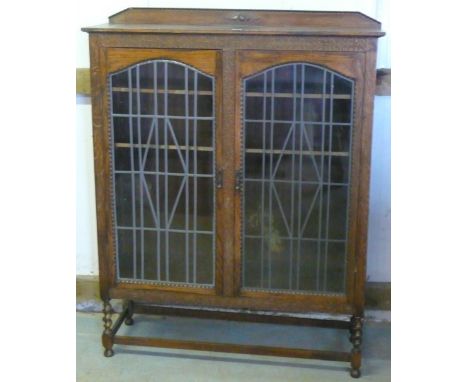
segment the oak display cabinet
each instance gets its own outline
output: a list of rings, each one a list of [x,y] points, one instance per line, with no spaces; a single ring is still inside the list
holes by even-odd
[[[378,22],[360,13],[232,10],[155,9],[132,8],[110,16],[108,24],[82,29],[89,33],[91,62],[92,104],[99,257],[100,291],[104,304],[104,330],[102,338],[106,356],[113,356],[113,344],[140,345],[349,361],[353,378],[360,375],[366,251],[370,150],[377,38],[383,35]],[[133,324],[133,312],[339,328],[350,330],[350,352],[119,336],[117,332],[122,323]],[[111,299],[125,299],[124,310],[113,325]]]

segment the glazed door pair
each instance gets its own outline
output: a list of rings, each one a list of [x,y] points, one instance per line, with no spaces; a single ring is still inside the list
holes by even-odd
[[[349,296],[352,292],[353,264],[352,227],[349,223],[353,196],[351,192],[353,116],[360,75],[358,58],[353,55],[293,52],[240,51],[236,53],[235,82],[222,81],[235,76],[224,75],[221,51],[195,50],[116,49],[108,50],[110,115],[111,127],[116,280],[120,286],[135,284],[161,289],[218,295],[225,295],[227,285],[232,281],[231,296],[240,297],[304,296],[313,300],[321,295]],[[236,99],[231,100],[235,115],[228,126],[221,117],[224,109],[222,94],[230,87],[235,87]],[[224,245],[228,234],[233,235],[231,248]],[[231,137],[234,150],[223,148]],[[234,168],[235,172],[226,174],[226,168]],[[225,210],[234,205],[234,212]],[[227,262],[233,267],[222,266]]]

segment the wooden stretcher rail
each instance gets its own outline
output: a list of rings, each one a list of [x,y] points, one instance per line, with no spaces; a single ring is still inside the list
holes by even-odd
[[[114,344],[158,347],[165,348],[208,351],[223,352],[230,353],[288,357],[297,358],[344,361],[347,362],[351,360],[350,353],[330,351],[301,349],[251,345],[246,345],[223,343],[203,342],[141,337],[119,336],[114,336]]]
[[[215,319],[261,323],[268,323],[292,325],[321,327],[349,329],[350,325],[349,320],[311,318],[292,316],[294,315],[263,314],[242,312],[235,312],[220,310],[209,310],[191,309],[175,307],[169,307],[145,305],[135,304],[134,312],[161,315]]]

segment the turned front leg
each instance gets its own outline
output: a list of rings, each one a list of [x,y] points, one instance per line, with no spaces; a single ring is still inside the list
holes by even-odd
[[[104,326],[104,330],[102,336],[102,343],[105,349],[104,354],[105,357],[110,357],[114,355],[114,353],[112,349],[113,343],[112,328],[111,330],[112,324],[112,314],[113,310],[109,299],[104,300],[103,307],[103,312],[104,316],[103,318]]]
[[[351,356],[351,368],[350,375],[354,378],[358,378],[362,375],[360,370],[362,357],[361,351],[362,335],[362,329],[363,321],[361,317],[353,316],[351,320],[350,333],[350,341],[352,345]]]

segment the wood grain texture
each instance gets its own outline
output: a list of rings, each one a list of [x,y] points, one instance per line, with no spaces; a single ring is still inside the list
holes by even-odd
[[[140,304],[135,304],[135,313],[152,314],[166,316],[191,317],[211,319],[237,321],[244,322],[267,323],[304,326],[323,327],[334,328],[349,329],[349,323],[350,317],[342,316],[331,316],[326,319],[322,318],[318,318],[302,317],[290,315],[268,314],[264,312],[260,313],[251,311],[247,312],[220,310],[212,310],[176,307],[171,307]]]
[[[107,75],[111,72],[148,59],[161,58],[180,60],[217,77],[217,145],[219,149],[217,156],[217,168],[222,170],[224,175],[224,183],[222,188],[218,190],[217,205],[217,219],[219,226],[216,239],[217,252],[216,269],[216,294],[235,297],[231,302],[237,306],[246,307],[256,299],[263,300],[263,306],[273,309],[287,309],[289,305],[284,296],[273,293],[267,295],[257,292],[240,293],[241,250],[240,245],[240,203],[239,194],[234,192],[234,182],[235,172],[241,167],[240,142],[240,117],[241,113],[239,84],[242,78],[271,66],[287,62],[312,62],[356,79],[355,126],[355,134],[353,146],[352,184],[360,184],[361,168],[361,144],[367,144],[359,139],[361,127],[361,109],[367,107],[360,102],[364,88],[364,73],[370,85],[375,82],[375,78],[370,71],[364,68],[363,59],[369,51],[367,46],[364,52],[348,52],[274,51],[230,50],[225,47],[221,56],[216,50],[129,48],[113,48],[104,46],[102,40],[108,40],[108,35],[93,35],[94,39],[98,36],[101,44],[100,55],[105,67],[100,67],[100,87],[105,88]],[[347,299],[344,311],[348,311],[354,300],[360,266],[357,262],[361,255],[362,247],[356,248],[355,238],[362,234],[356,227],[362,210],[366,202],[365,197],[360,196],[360,191],[352,191],[350,222]],[[179,287],[120,283],[118,289],[121,294],[125,289],[146,297],[153,289],[164,293],[164,302],[179,303],[183,289]],[[291,295],[291,305],[296,309],[298,304],[303,304],[302,309],[326,309],[329,302],[331,311],[336,311],[337,301],[345,301],[341,296]],[[193,301],[201,295],[212,294],[215,290],[186,288],[188,294],[184,301]],[[115,286],[114,267],[114,256],[107,260],[108,271],[103,277],[108,277],[107,286],[111,283]],[[108,142],[101,143],[106,139],[104,134],[100,139],[98,153],[108,152]],[[96,169],[102,169],[103,162],[108,167],[109,159],[108,153],[96,163]],[[103,207],[108,227],[112,226],[110,211],[105,211],[107,207]],[[100,117],[106,122],[108,113],[100,104]],[[135,41],[135,36],[124,36],[121,41]],[[106,242],[113,244],[114,240],[112,232],[108,231],[109,238]],[[109,123],[102,122],[103,126],[99,127],[97,131],[103,132]],[[104,90],[100,96],[101,102],[107,99]],[[105,197],[101,196],[102,204],[109,204]],[[107,248],[107,253],[113,253],[113,248]],[[214,38],[214,45],[220,42]],[[111,192],[108,183],[105,187]]]
[[[225,293],[223,296],[199,294],[191,294],[189,289],[183,292],[167,291],[154,287],[154,289],[145,289],[113,287],[109,291],[111,298],[124,299],[130,299],[135,301],[176,306],[183,305],[228,308],[265,310],[283,312],[295,312],[299,313],[310,312],[320,312],[346,314],[351,314],[354,309],[352,304],[348,302],[346,296],[340,295],[296,295],[272,293],[266,296],[260,296],[254,293],[247,296],[227,296]]]
[[[223,260],[223,296],[234,296],[237,292],[235,288],[235,275],[237,271],[234,258],[236,254],[234,246],[235,239],[234,226],[234,215],[236,211],[234,184],[234,174],[236,169],[236,165],[234,161],[235,156],[234,152],[236,143],[233,122],[236,114],[235,91],[235,78],[234,74],[235,62],[235,51],[228,49],[224,49],[222,58],[223,64],[222,76],[223,80],[222,109],[222,142],[224,155],[222,165],[224,173],[223,201],[224,233],[222,238],[224,255]]]
[[[172,284],[164,284],[163,282],[127,281],[116,281],[115,286],[123,290],[145,290],[149,291],[154,290],[173,292],[177,293],[186,292],[195,295],[212,295],[216,294],[216,287],[199,287],[195,285],[194,286],[190,285],[191,286]]]
[[[120,298],[143,304],[173,305],[164,312],[191,316],[228,318],[226,313],[215,311],[220,308],[238,310],[232,317],[242,321],[275,322],[275,312],[308,313],[312,312],[363,317],[365,300],[366,256],[369,198],[370,151],[375,77],[376,37],[383,35],[379,23],[361,14],[337,12],[289,12],[226,10],[160,10],[131,9],[112,16],[109,24],[95,28],[84,28],[90,35],[90,44],[93,123],[100,285],[100,294],[105,303],[105,332],[102,338],[106,356],[112,356],[112,344],[141,345],[203,350],[327,359],[352,362],[352,377],[360,375],[360,326],[357,320],[335,325],[350,329],[353,337],[353,352],[349,353],[257,346],[115,336],[126,314],[121,315],[111,331],[110,326],[110,298]],[[351,189],[349,219],[346,294],[324,294],[288,293],[241,290],[241,207],[240,192],[236,188],[236,172],[242,167],[241,84],[243,78],[271,67],[291,62],[307,62],[330,69],[354,80],[355,88],[353,105],[354,129],[352,140]],[[155,59],[165,59],[181,62],[216,78],[215,100],[216,108],[216,167],[223,175],[223,182],[216,195],[216,255],[214,288],[196,288],[135,282],[117,282],[115,266],[115,236],[113,228],[113,206],[110,140],[108,75],[137,63]],[[177,306],[205,307],[215,309],[210,313],[199,311],[182,312]],[[268,316],[254,317],[240,310],[271,312]],[[288,317],[283,323],[306,324],[301,320]],[[149,307],[145,313],[159,313]]]
[[[391,282],[367,282],[365,288],[365,295],[366,309],[383,310],[391,310]],[[99,276],[77,275],[76,278],[76,292],[77,310],[82,310],[83,306],[82,303],[86,303],[86,309],[91,304],[99,305]]]
[[[347,295],[349,303],[354,304],[355,298],[355,290],[357,277],[356,258],[358,257],[355,246],[357,234],[357,226],[360,206],[359,203],[360,181],[360,167],[361,143],[358,137],[361,137],[363,108],[364,90],[364,79],[368,73],[365,72],[366,66],[365,55],[360,56],[361,61],[360,64],[361,74],[354,84],[353,117],[353,128],[351,148],[351,171],[350,182],[348,222],[347,264]]]
[[[86,32],[117,33],[123,32],[136,34],[147,33],[156,33],[173,34],[190,32],[192,34],[222,34],[277,35],[338,36],[378,37],[384,35],[380,30],[380,23],[358,12],[335,12],[244,10],[221,10],[207,9],[203,10],[183,9],[137,8],[130,8],[110,17],[108,24],[85,28],[81,29]]]
[[[139,62],[158,59],[164,59],[176,61],[184,63],[212,76],[216,74],[216,51],[202,50],[180,50],[152,49],[108,48],[106,57],[108,64],[107,71],[110,73],[120,70]]]
[[[340,352],[291,348],[251,345],[244,345],[228,343],[193,341],[178,340],[157,338],[140,337],[120,336],[114,336],[114,344],[144,346],[191,350],[210,351],[244,354],[249,354],[298,358],[328,360],[343,361],[347,362],[351,360],[350,354],[345,352]]]
[[[229,194],[229,190],[226,186],[226,181],[229,173],[229,169],[226,165],[225,154],[225,144],[224,140],[225,134],[223,114],[224,96],[224,78],[223,73],[224,69],[223,62],[223,53],[219,50],[216,55],[215,90],[215,147],[216,145],[215,171],[221,171],[223,179],[222,187],[216,189],[216,208],[215,212],[216,216],[215,251],[215,288],[217,296],[224,294],[224,280],[226,279],[224,271],[224,265],[229,254],[229,250],[225,243],[230,241],[225,239],[228,235],[229,218],[227,214],[228,209],[224,206]]]
[[[373,107],[375,87],[375,77],[369,73],[374,73],[376,62],[376,45],[375,49],[366,53],[366,57],[363,99],[363,114],[361,118],[362,124],[360,135],[355,138],[360,146],[359,171],[359,188],[358,213],[356,217],[357,224],[356,231],[355,249],[356,253],[355,265],[356,280],[354,292],[354,304],[356,316],[363,317],[364,311],[365,299],[364,290],[366,278],[367,238],[368,226],[369,204],[370,169],[371,161],[372,124],[373,118]]]
[[[240,61],[241,50],[233,53],[233,61],[235,62],[234,71],[234,94],[235,100],[234,105],[235,111],[232,117],[234,123],[233,127],[234,133],[234,148],[233,155],[234,153],[235,174],[241,172],[244,165],[242,159],[243,159],[242,146],[243,139],[242,134],[242,117],[243,113],[242,96],[242,77]],[[243,190],[238,187],[234,195],[234,228],[233,232],[234,240],[234,286],[236,295],[240,295],[242,282],[241,278],[242,270],[242,227],[242,194]]]
[[[315,37],[295,36],[273,36],[251,35],[247,36],[242,34],[234,35],[196,35],[189,33],[174,34],[172,35],[147,33],[138,35],[126,33],[117,33],[113,34],[105,33],[99,33],[102,47],[140,48],[179,49],[203,49],[207,50],[220,49],[226,49],[230,48],[235,50],[250,49],[259,50],[259,48],[266,50],[290,50],[336,52],[361,52],[373,49],[373,44],[374,38],[350,37],[335,37],[319,36]]]
[[[240,76],[243,77],[249,76],[262,71],[268,68],[286,63],[301,62],[311,63],[317,65],[336,71],[350,78],[359,78],[362,74],[362,60],[359,56],[363,53],[329,53],[325,54],[313,52],[269,51],[239,51],[238,61]]]
[[[96,202],[98,251],[99,259],[100,291],[102,299],[105,300],[109,298],[109,290],[114,281],[114,266],[113,262],[114,246],[112,225],[111,198],[111,182],[109,146],[109,132],[106,87],[106,80],[104,51],[100,47],[100,40],[99,36],[90,36],[91,81],[92,89],[93,146],[94,156]]]
[[[391,96],[391,69],[387,68],[381,68],[376,70],[376,86],[375,95],[380,96]],[[77,95],[89,96],[91,95],[91,91],[90,68],[76,68],[76,91]]]
[[[288,26],[309,26],[329,28],[333,27],[338,28],[367,29],[380,30],[381,23],[359,12],[301,11],[295,11],[240,9],[201,9],[179,8],[128,8],[109,17],[109,24],[152,24],[183,25],[187,26],[194,25],[208,26],[213,25],[257,25],[278,27],[279,25]]]
[[[125,25],[117,24],[105,24],[81,29],[84,31],[92,33],[126,33],[130,32],[134,34],[148,34],[153,33],[170,35],[179,34],[185,34],[188,30],[190,34],[215,35],[224,35],[279,36],[304,36],[313,37],[317,36],[340,37],[356,37],[360,38],[369,37],[379,37],[383,35],[381,32],[372,30],[348,29],[318,28],[277,27],[250,27],[242,25],[226,26],[166,25],[144,24]]]
[[[105,328],[102,338],[106,356],[113,356],[112,344],[156,346],[161,347],[336,360],[351,362],[353,378],[360,375],[360,320],[332,324],[351,331],[353,350],[349,353],[315,350],[121,336],[115,335],[123,321],[131,316],[130,310],[123,312],[111,330],[111,298],[125,299],[141,305],[156,304],[172,306],[162,309],[143,307],[142,313],[172,313],[182,315],[226,319],[230,316],[241,321],[266,322],[280,321],[291,324],[306,325],[302,319],[288,317],[279,319],[277,312],[304,313],[317,312],[363,318],[369,195],[370,152],[375,75],[376,38],[383,35],[377,21],[356,12],[325,12],[167,9],[129,9],[111,16],[109,24],[82,29],[90,33],[91,83],[100,284],[100,296],[104,300]],[[247,291],[241,289],[241,207],[240,190],[236,190],[236,172],[242,167],[241,84],[243,78],[271,67],[292,62],[307,62],[330,69],[354,80],[355,90],[353,103],[354,129],[352,140],[351,189],[349,219],[346,294],[318,294]],[[216,78],[216,168],[224,177],[216,196],[216,241],[215,288],[198,288],[137,282],[116,282],[115,235],[113,228],[113,204],[110,141],[110,125],[108,83],[109,74],[141,62],[156,59],[166,59],[184,63]],[[255,317],[244,311],[269,311],[268,315]],[[191,311],[184,311],[176,306],[196,307]],[[229,314],[215,309],[238,310]],[[212,308],[210,314],[199,307]],[[331,323],[319,322],[325,326]]]

